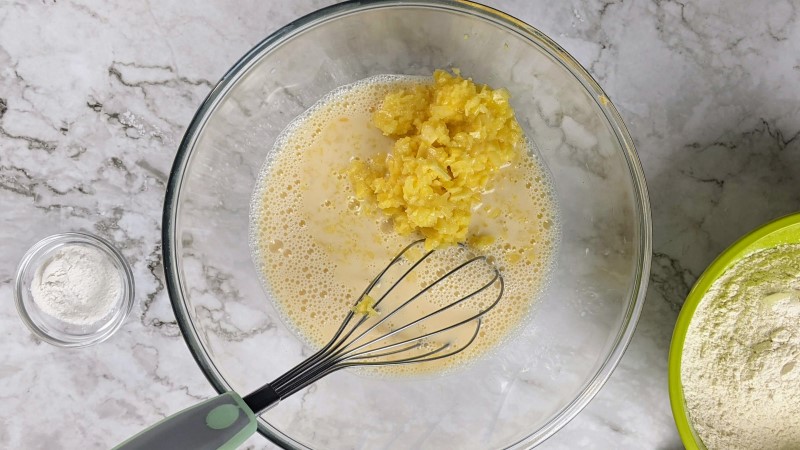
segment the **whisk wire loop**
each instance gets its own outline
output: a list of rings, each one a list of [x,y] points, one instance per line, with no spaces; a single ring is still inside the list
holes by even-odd
[[[244,398],[245,403],[258,413],[331,373],[345,368],[361,366],[392,366],[430,362],[453,356],[467,349],[479,337],[484,315],[498,304],[503,295],[505,287],[502,275],[484,256],[471,256],[428,283],[423,283],[421,289],[397,305],[386,306],[389,296],[421,266],[435,251],[426,251],[418,258],[410,258],[411,250],[424,244],[424,239],[410,244],[394,257],[367,286],[330,340],[314,354],[270,383]],[[468,287],[476,283],[477,276],[467,269],[481,263],[490,269],[491,276],[489,280],[452,302],[439,302],[432,311],[422,311],[419,316],[397,326],[391,324],[403,311],[410,312],[409,308],[427,295],[432,295],[433,289],[448,281]],[[355,308],[368,297],[377,299],[371,307],[380,313],[378,318],[356,313]],[[391,282],[383,283],[393,267],[405,261],[411,263]],[[448,333],[470,325],[474,323],[474,330],[460,339],[448,339]],[[428,330],[426,322],[438,316],[451,319],[443,325],[439,324]],[[484,295],[495,285],[497,292],[491,301],[474,301]],[[474,311],[467,311],[457,314],[456,308],[464,308],[470,300],[477,304]],[[388,284],[380,295],[370,295],[380,284]],[[462,279],[454,278],[462,273]]]

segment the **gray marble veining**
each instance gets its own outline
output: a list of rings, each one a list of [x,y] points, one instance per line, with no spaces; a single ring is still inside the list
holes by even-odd
[[[236,8],[221,0],[191,3],[9,0],[0,3],[0,207],[2,211],[0,267],[0,362],[0,446],[11,448],[108,448],[147,424],[213,393],[182,341],[164,287],[160,242],[161,207],[166,179],[179,141],[197,106],[226,69],[255,43],[292,19],[332,2],[326,1],[237,2]],[[746,0],[690,2],[655,0],[535,2],[514,0],[487,2],[541,29],[572,53],[596,77],[622,113],[635,140],[648,181],[653,210],[654,258],[648,298],[636,334],[624,358],[605,388],[578,417],[545,444],[542,448],[650,448],[668,450],[681,448],[671,417],[666,387],[667,354],[672,327],[686,293],[707,264],[737,237],[766,220],[800,209],[800,102],[799,3],[791,1],[750,2]],[[12,300],[12,282],[18,258],[38,239],[54,232],[84,229],[113,240],[132,264],[137,286],[137,303],[126,325],[109,342],[87,349],[65,351],[34,340],[17,317]],[[223,279],[211,274],[208,289],[228,289]],[[251,438],[250,448],[272,448],[263,438]]]

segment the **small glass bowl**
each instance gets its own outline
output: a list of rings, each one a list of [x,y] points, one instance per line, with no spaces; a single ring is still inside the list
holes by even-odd
[[[15,286],[15,301],[18,312],[25,325],[40,339],[56,346],[75,348],[89,346],[106,340],[121,327],[131,310],[134,302],[134,282],[131,270],[123,255],[109,242],[97,236],[81,232],[69,232],[49,236],[38,242],[29,249],[20,262],[16,275]],[[95,248],[108,256],[117,270],[120,277],[122,289],[116,303],[104,317],[96,322],[88,325],[77,325],[64,322],[42,311],[34,300],[31,291],[31,285],[36,271],[47,258],[59,249],[68,245],[78,245]]]

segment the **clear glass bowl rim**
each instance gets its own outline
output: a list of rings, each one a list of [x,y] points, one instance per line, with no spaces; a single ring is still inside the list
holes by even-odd
[[[52,345],[68,348],[79,348],[94,345],[104,341],[111,337],[124,323],[133,308],[135,296],[135,283],[131,268],[124,256],[112,243],[103,238],[93,234],[84,232],[66,232],[50,235],[40,240],[28,249],[18,265],[15,277],[14,290],[15,304],[19,315],[24,324],[40,339]],[[119,271],[123,286],[123,293],[122,306],[118,312],[109,318],[109,323],[114,323],[111,327],[104,329],[97,333],[92,334],[79,341],[64,341],[48,334],[36,325],[26,309],[23,298],[24,282],[24,276],[29,270],[33,269],[30,265],[35,257],[43,250],[51,246],[70,241],[89,242],[104,249],[119,263],[122,270]]]
[[[613,348],[592,378],[586,382],[576,397],[566,405],[542,427],[507,448],[529,448],[543,442],[575,417],[599,391],[611,375],[622,357],[632,337],[644,303],[649,275],[652,252],[652,230],[651,215],[645,177],[631,137],[618,111],[597,82],[568,52],[539,30],[510,15],[478,3],[460,0],[351,0],[320,9],[298,19],[279,29],[257,44],[233,65],[213,88],[196,112],[185,133],[175,157],[167,186],[162,221],[162,236],[166,286],[179,327],[192,355],[212,386],[220,393],[231,390],[205,349],[187,309],[182,292],[176,245],[176,215],[184,174],[191,152],[200,133],[216,107],[236,83],[264,53],[308,29],[343,16],[367,10],[400,7],[421,7],[469,14],[518,34],[547,53],[566,68],[594,97],[618,139],[630,172],[637,216],[641,219],[638,232],[640,237],[637,269],[622,326],[618,331]],[[259,419],[258,432],[278,446],[289,449],[302,449],[306,447]]]

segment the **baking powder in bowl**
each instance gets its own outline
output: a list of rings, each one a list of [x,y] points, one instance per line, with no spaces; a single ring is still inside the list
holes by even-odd
[[[34,275],[30,290],[35,303],[43,312],[59,320],[74,325],[90,325],[104,318],[111,312],[118,301],[122,290],[122,280],[112,260],[101,250],[91,246],[76,244],[71,244],[59,248],[38,267]]]
[[[714,283],[701,301],[688,329],[682,357],[681,378],[689,418],[697,434],[708,449],[800,449],[800,245],[784,245],[752,253],[733,265]]]

